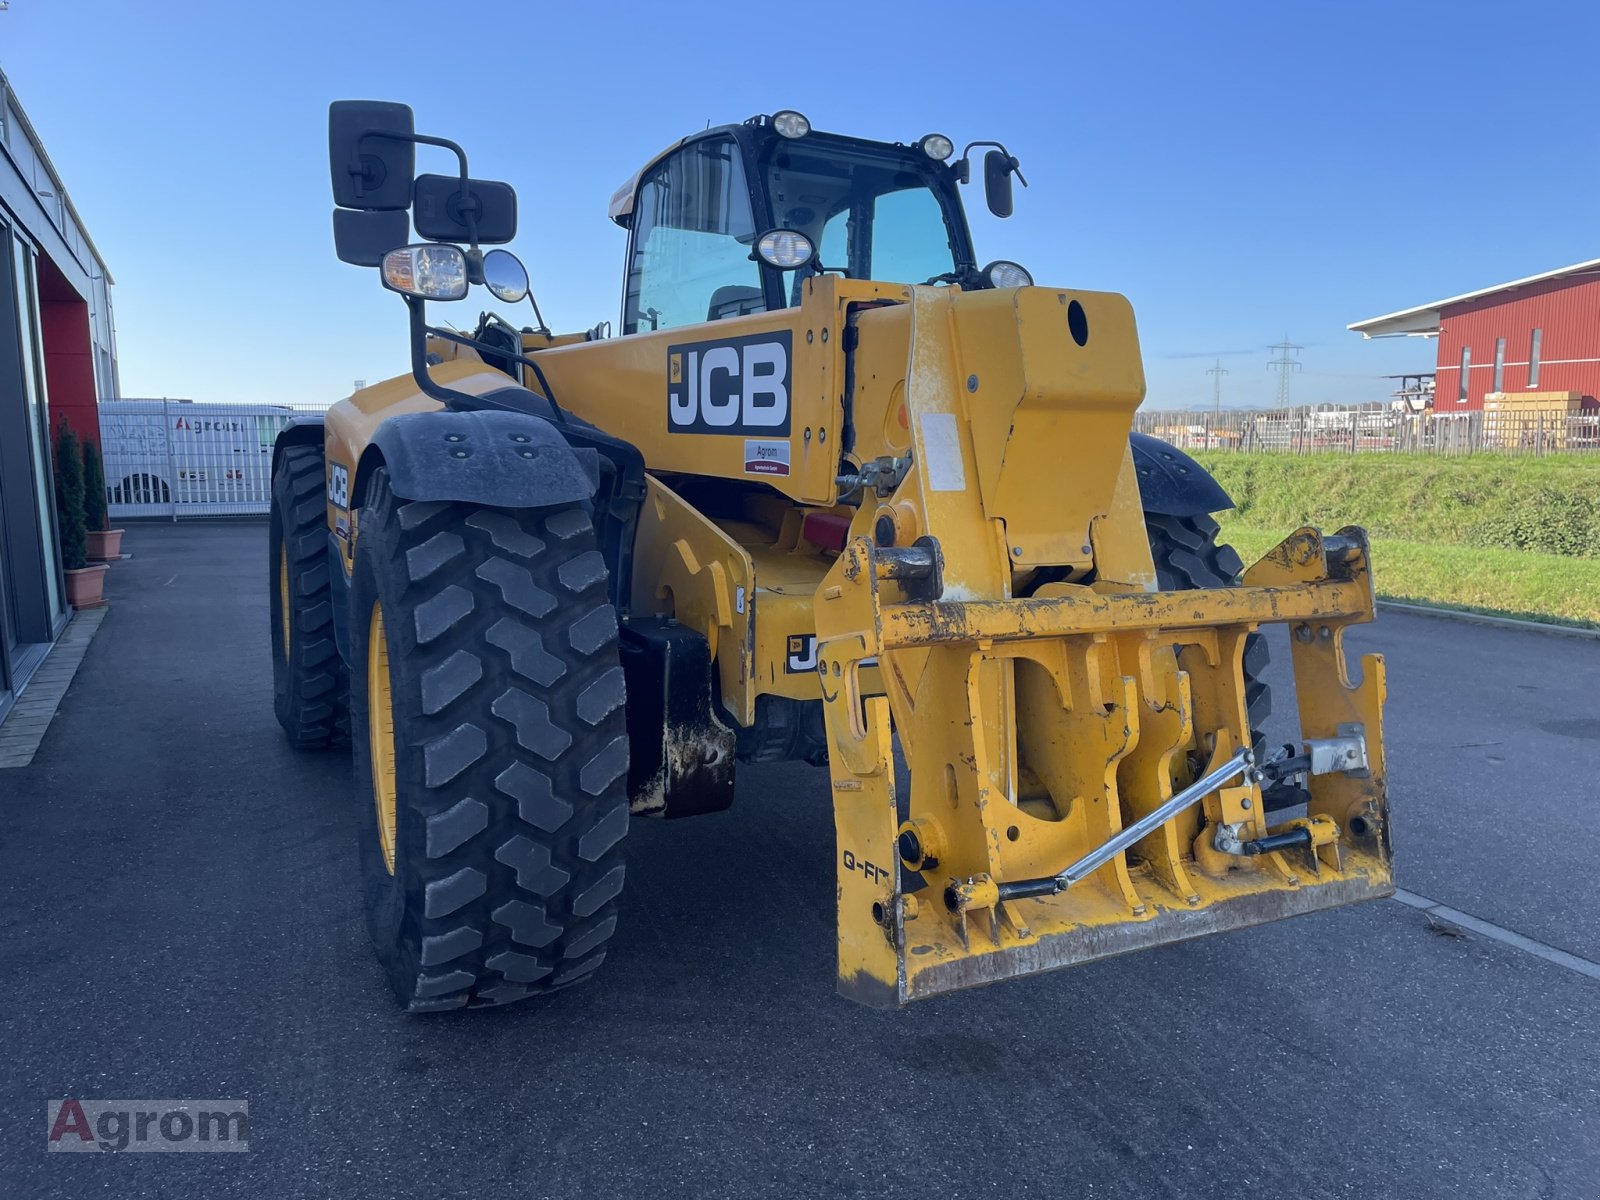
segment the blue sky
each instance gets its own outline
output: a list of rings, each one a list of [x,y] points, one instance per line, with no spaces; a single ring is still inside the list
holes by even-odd
[[[604,215],[611,192],[651,154],[688,131],[792,106],[820,128],[907,142],[927,131],[1006,141],[1030,180],[1010,221],[972,215],[979,257],[1020,260],[1041,283],[1125,292],[1138,312],[1152,407],[1210,403],[1212,361],[1222,358],[1226,404],[1270,403],[1275,390],[1266,347],[1284,336],[1304,345],[1296,401],[1383,399],[1386,373],[1432,368],[1432,342],[1363,342],[1344,325],[1365,317],[1599,255],[1597,107],[1585,57],[1600,40],[1600,5],[1439,3],[901,3],[540,5],[16,0],[0,16],[0,59],[113,273],[124,393],[252,401],[327,400],[406,369],[403,306],[367,271],[337,263],[331,243],[325,107],[332,98],[403,99],[416,109],[419,128],[465,142],[476,175],[510,180],[520,192],[521,230],[516,243],[551,325],[572,330],[617,317],[624,236]],[[436,314],[467,325],[488,302],[475,296]]]

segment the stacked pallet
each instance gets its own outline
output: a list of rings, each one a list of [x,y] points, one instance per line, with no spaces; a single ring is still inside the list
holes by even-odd
[[[1576,424],[1574,420],[1584,409],[1582,393],[1553,391],[1515,394],[1492,392],[1485,397],[1483,445],[1510,448],[1535,446],[1550,449],[1565,449]]]

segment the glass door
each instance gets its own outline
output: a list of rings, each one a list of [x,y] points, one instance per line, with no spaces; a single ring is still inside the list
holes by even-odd
[[[24,390],[23,398],[29,421],[43,554],[43,572],[48,592],[48,610],[52,622],[64,614],[51,464],[52,433],[43,365],[41,332],[33,249],[19,238],[13,238],[14,274]]]

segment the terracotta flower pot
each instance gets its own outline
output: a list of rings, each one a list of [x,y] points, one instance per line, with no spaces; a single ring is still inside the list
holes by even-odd
[[[97,531],[87,531],[87,557],[92,562],[107,562],[119,559],[121,554],[120,544],[124,529]]]
[[[103,594],[103,580],[108,567],[104,564],[98,564],[79,569],[69,569],[65,571],[68,602],[76,609],[100,608],[106,604]]]

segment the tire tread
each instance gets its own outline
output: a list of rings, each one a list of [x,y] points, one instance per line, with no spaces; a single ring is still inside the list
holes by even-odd
[[[324,454],[320,445],[297,445],[284,448],[274,472],[272,533],[269,539],[269,577],[276,716],[294,749],[309,751],[345,746],[350,736],[348,676],[335,639],[327,521]],[[278,652],[280,611],[277,551],[280,543],[287,557],[290,577],[290,637],[287,655]]]
[[[615,616],[589,518],[581,508],[518,510],[394,499],[385,475],[376,478],[362,522],[362,539],[384,529],[371,569],[391,571],[387,581],[411,616],[405,624],[406,675],[396,679],[396,735],[400,753],[402,824],[409,818],[424,849],[403,865],[418,895],[407,895],[400,936],[410,950],[379,949],[401,1002],[413,1012],[499,1005],[550,992],[585,977],[596,967],[615,928],[625,873],[621,842],[627,831],[627,743]]]

